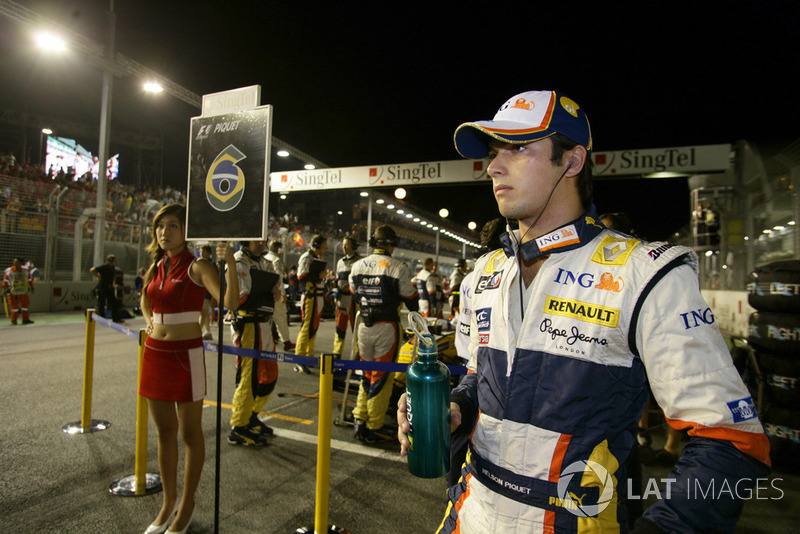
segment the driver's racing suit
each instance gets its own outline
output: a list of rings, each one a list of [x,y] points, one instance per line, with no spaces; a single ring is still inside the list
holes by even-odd
[[[521,246],[526,261],[549,254],[528,288],[520,288],[516,255],[519,233],[504,236],[506,247],[476,261],[470,333],[470,371],[450,397],[460,405],[463,421],[478,415],[461,481],[450,489],[451,502],[438,532],[618,532],[627,530],[624,501],[628,489],[616,483],[626,478],[623,467],[635,440],[636,425],[648,395],[647,380],[671,427],[688,431],[691,439],[671,476],[670,496],[649,507],[640,521],[645,526],[657,525],[665,531],[732,531],[741,506],[742,488],[768,473],[769,447],[750,395],[736,371],[714,317],[698,290],[695,252],[665,243],[647,243],[602,227],[593,209],[569,224]],[[720,491],[724,486],[740,488],[737,493]],[[712,487],[717,487],[712,497],[701,498]]]

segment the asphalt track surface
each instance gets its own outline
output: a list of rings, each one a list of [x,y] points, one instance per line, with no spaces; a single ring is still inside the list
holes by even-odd
[[[61,431],[65,425],[80,422],[81,415],[86,329],[82,312],[33,315],[36,324],[12,327],[5,321],[0,328],[0,495],[0,533],[142,533],[160,508],[161,493],[127,497],[110,494],[111,483],[134,473],[137,357],[137,340],[99,324],[96,329],[91,418],[112,423],[105,431],[71,435]],[[313,532],[314,523],[319,376],[295,373],[290,364],[281,364],[279,381],[262,417],[276,432],[268,445],[253,449],[226,444],[234,377],[233,356],[223,354],[219,532],[293,533],[304,526]],[[445,479],[424,480],[410,475],[396,443],[369,447],[352,438],[352,427],[332,425],[329,523],[356,533],[432,533],[441,521],[446,506]],[[774,472],[770,483],[782,491],[771,490],[765,499],[748,501],[735,532],[744,533],[800,532],[800,476]],[[217,354],[206,354],[208,392],[203,422],[206,439],[206,461],[190,533],[214,533],[214,499],[216,440]],[[334,322],[326,319],[321,325],[316,344],[317,352],[332,350]],[[149,423],[147,473],[158,473],[154,424]],[[669,469],[645,467],[644,480],[665,478]],[[334,390],[333,418],[338,417],[342,392]],[[135,331],[144,325],[140,317],[124,324]],[[300,327],[296,321],[291,327],[293,342]],[[179,480],[184,468],[181,446]],[[227,325],[224,343],[230,344]],[[350,351],[350,334],[345,351]]]

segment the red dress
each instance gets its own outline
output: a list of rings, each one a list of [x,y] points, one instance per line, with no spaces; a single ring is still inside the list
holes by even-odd
[[[190,402],[202,399],[206,393],[206,373],[202,338],[174,341],[157,340],[148,337],[145,342],[139,394],[150,399],[180,402]],[[163,259],[158,263],[156,274],[145,289],[153,314],[152,319],[155,324],[171,324],[198,323],[206,291],[204,287],[192,280],[188,272],[196,257],[187,249],[172,258],[169,271],[165,272]]]

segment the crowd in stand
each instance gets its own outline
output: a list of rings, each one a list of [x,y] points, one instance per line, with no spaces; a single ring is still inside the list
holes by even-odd
[[[21,164],[12,154],[0,154],[0,206],[2,217],[0,230],[11,233],[37,233],[43,231],[50,195],[57,190],[60,196],[59,209],[59,234],[74,235],[75,221],[86,208],[93,208],[97,206],[96,182],[84,176],[75,180],[74,174],[54,169],[47,171],[40,165]],[[140,188],[116,180],[108,182],[106,197],[106,239],[131,241],[138,238],[138,223],[144,207],[151,201],[161,204],[176,202],[185,203],[185,193],[169,186]],[[84,228],[85,237],[90,237],[94,232],[94,219],[90,218]]]
[[[97,204],[96,181],[88,174],[76,180],[74,173],[54,169],[46,170],[42,165],[21,163],[12,153],[0,154],[0,232],[13,233],[41,233],[45,230],[50,196],[56,191],[59,198],[58,234],[64,236],[74,236],[76,221],[85,208],[95,208]],[[108,182],[106,197],[106,241],[138,242],[140,231],[139,221],[149,203],[157,207],[174,202],[185,203],[185,192],[171,187],[138,187],[116,180]],[[296,214],[269,215],[269,236],[284,241],[288,253],[302,254],[310,235],[324,234],[335,239],[349,235],[364,243],[368,232],[365,224],[355,222],[350,229],[333,229],[322,221],[300,221]],[[431,242],[425,242],[406,232],[398,226],[399,248],[430,252]],[[95,218],[89,217],[83,227],[84,238],[91,238],[94,234]],[[449,248],[442,242],[442,251]],[[452,253],[460,253],[454,249]]]

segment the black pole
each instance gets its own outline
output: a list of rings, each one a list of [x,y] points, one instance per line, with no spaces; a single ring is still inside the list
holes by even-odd
[[[214,526],[214,533],[219,534],[220,482],[220,449],[221,439],[222,373],[223,368],[222,361],[223,333],[224,317],[223,313],[224,307],[224,298],[226,289],[225,284],[225,264],[224,260],[219,260],[218,263],[220,291],[219,292],[218,311],[217,315],[218,319],[218,332],[217,343],[218,347],[217,388],[216,427],[215,475]]]

